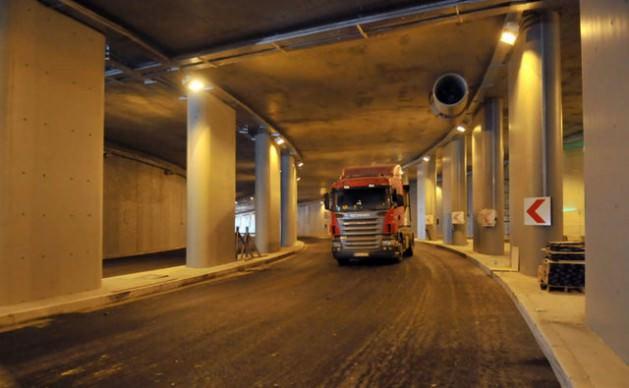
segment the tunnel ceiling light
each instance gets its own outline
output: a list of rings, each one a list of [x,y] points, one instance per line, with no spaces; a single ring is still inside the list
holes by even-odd
[[[206,87],[206,85],[202,80],[198,79],[193,79],[187,83],[187,87],[189,91],[196,92],[203,91]]]
[[[299,167],[303,167],[304,163],[305,162],[301,161],[299,162],[298,162],[297,166]]]
[[[298,176],[297,181],[300,181],[301,179],[301,177],[299,177]]]
[[[421,159],[423,159],[423,161],[428,162],[430,161],[430,156],[425,156]]]
[[[456,128],[457,131],[461,133],[465,133],[466,131],[466,130],[465,126],[461,125],[458,125]]]
[[[518,26],[516,23],[510,22],[505,25],[501,34],[500,41],[507,44],[512,45],[514,45],[517,39],[518,33]]]
[[[284,144],[285,140],[281,137],[277,137],[276,136],[275,141],[277,145],[281,145]]]

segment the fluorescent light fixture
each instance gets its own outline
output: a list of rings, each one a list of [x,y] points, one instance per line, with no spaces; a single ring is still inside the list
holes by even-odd
[[[193,79],[187,83],[187,88],[192,92],[198,92],[204,90],[206,87],[206,85],[202,80],[198,79]]]
[[[277,137],[276,136],[275,141],[277,145],[281,145],[284,144],[285,140],[281,137]]]
[[[301,161],[299,162],[298,162],[297,166],[299,167],[303,167],[304,163],[305,162]]]
[[[429,157],[431,156],[424,156],[422,159],[424,160],[422,161],[429,162],[431,158]]]
[[[252,196],[249,198],[252,202],[254,199],[254,197]]]
[[[456,128],[457,131],[461,133],[464,133],[466,130],[465,126],[461,125],[458,125]]]
[[[301,177],[297,177],[297,181],[300,181],[301,179]]]
[[[502,42],[510,45],[514,45],[517,38],[517,35],[510,31],[503,31],[501,35],[500,40]]]
[[[518,29],[519,29],[517,24],[512,22],[508,22],[504,27],[500,37],[500,41],[509,45],[514,45],[517,39],[518,33]]]

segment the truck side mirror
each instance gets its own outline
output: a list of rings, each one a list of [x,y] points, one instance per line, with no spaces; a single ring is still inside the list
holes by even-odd
[[[324,208],[329,211],[331,207],[330,204],[330,194],[325,192],[323,201],[324,203]]]

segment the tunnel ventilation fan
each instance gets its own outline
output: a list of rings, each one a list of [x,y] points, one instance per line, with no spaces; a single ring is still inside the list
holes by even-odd
[[[463,113],[467,105],[469,90],[467,82],[461,75],[454,73],[447,73],[440,76],[435,82],[431,91],[430,100],[433,112],[437,116],[448,119],[454,118]]]

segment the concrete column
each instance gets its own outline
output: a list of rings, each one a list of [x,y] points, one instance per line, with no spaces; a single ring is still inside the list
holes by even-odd
[[[280,247],[280,161],[280,156],[277,148],[268,132],[261,129],[255,138],[255,153],[256,171],[255,194],[256,224],[256,244],[259,251],[263,253],[270,253],[278,251]]]
[[[629,363],[629,338],[626,331],[629,326],[629,289],[626,284],[629,271],[629,258],[627,236],[629,213],[629,169],[627,165],[627,154],[629,142],[629,110],[626,105],[629,92],[629,51],[626,46],[629,39],[629,4],[623,0],[580,0],[582,58],[584,135],[586,148],[584,153],[586,205],[586,315],[588,324],[615,350],[625,363]]]
[[[474,232],[474,251],[486,254],[500,255],[504,254],[504,166],[503,161],[504,157],[503,138],[503,102],[498,99],[489,99],[481,109],[478,125],[473,129],[472,136],[472,187],[474,187],[473,206]],[[480,225],[480,217],[485,217],[489,210],[493,210],[495,214],[495,226]]]
[[[281,156],[281,245],[285,247],[293,246],[297,240],[297,172],[295,164],[295,158],[288,152],[283,152]]]
[[[467,184],[466,169],[466,139],[463,135],[455,138],[443,148],[442,165],[442,174],[443,178],[442,193],[442,205],[443,209],[442,220],[443,239],[445,243],[457,245],[467,245],[465,215],[467,211],[467,193],[466,188]],[[453,224],[452,216],[453,212],[463,212],[462,223],[458,224]]]
[[[0,306],[99,288],[102,276],[102,226],[104,114],[104,37],[99,33],[33,0],[1,0],[0,5]]]
[[[528,275],[535,275],[544,255],[541,250],[550,240],[561,240],[563,235],[562,162],[563,155],[562,142],[562,120],[559,33],[559,15],[552,10],[539,14],[533,13],[525,15],[520,35],[509,64],[509,149],[510,171],[510,207],[512,255],[519,255],[520,271]],[[552,226],[524,226],[524,198],[541,196],[551,196]]]
[[[187,249],[186,265],[190,267],[209,267],[235,260],[235,243],[234,236],[235,214],[236,154],[236,118],[235,111],[214,96],[204,91],[192,93],[188,96],[187,129]]]
[[[434,157],[428,161],[424,161],[418,165],[417,176],[417,198],[418,218],[417,222],[418,228],[417,232],[420,239],[425,240],[437,240],[437,227],[436,222],[437,216],[435,192],[436,190],[436,162]],[[426,221],[432,221],[430,224]]]

